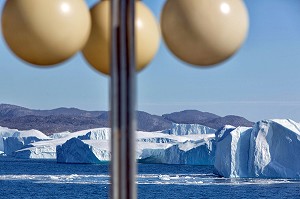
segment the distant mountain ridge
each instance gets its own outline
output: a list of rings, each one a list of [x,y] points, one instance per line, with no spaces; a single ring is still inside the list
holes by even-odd
[[[202,122],[211,120],[215,119],[220,118],[220,116],[210,113],[206,112],[202,112],[197,110],[183,110],[185,111],[176,112],[162,115],[162,117],[175,123],[179,123],[190,124]]]
[[[88,117],[97,117],[97,116],[106,111],[88,111],[82,110],[75,108],[63,108],[65,107],[48,110],[38,110],[30,109],[19,106],[7,104],[0,104],[0,118],[3,117],[18,117],[30,115],[41,116],[61,115],[74,115]]]
[[[30,109],[19,106],[7,104],[0,104],[0,126],[11,128],[16,128],[20,130],[36,129],[41,131],[48,135],[59,132],[68,131],[72,132],[81,130],[104,127],[109,127],[109,111],[87,111],[74,108],[60,108],[49,110],[38,110]],[[222,117],[211,113],[194,110],[186,110],[184,111],[171,113],[162,115],[163,116],[154,115],[141,111],[137,111],[136,115],[137,117],[137,129],[143,131],[158,131],[172,128],[172,123],[199,124],[216,129],[223,127],[226,124],[236,126],[252,126],[254,123],[242,117],[233,115]]]
[[[205,126],[217,129],[221,128],[226,125],[239,126],[251,127],[255,124],[254,123],[242,117],[233,115],[230,115],[223,117],[207,112],[203,112],[196,110],[183,110],[185,111],[176,112],[162,115],[162,117],[175,123],[194,124],[201,124]]]

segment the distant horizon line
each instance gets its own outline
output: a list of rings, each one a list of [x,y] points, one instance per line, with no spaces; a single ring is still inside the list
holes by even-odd
[[[48,108],[43,109],[37,108],[33,108],[22,105],[11,104],[7,103],[0,103],[0,106],[6,105],[10,106],[14,106],[22,108],[31,109],[29,110],[45,111],[49,111],[59,109],[65,108],[66,109],[75,109],[83,111],[96,112],[107,111],[111,111],[109,110],[92,110],[86,109],[75,107],[69,107],[61,106],[56,108],[52,108],[48,109]],[[197,111],[205,113],[208,113],[215,114],[210,112],[204,111],[203,111],[196,109],[185,109],[181,111],[177,111],[171,112],[171,113],[187,111]],[[140,110],[136,109],[136,111],[139,111],[149,113],[148,111]],[[160,115],[158,114],[153,114],[156,115]],[[215,115],[217,115],[216,113]]]

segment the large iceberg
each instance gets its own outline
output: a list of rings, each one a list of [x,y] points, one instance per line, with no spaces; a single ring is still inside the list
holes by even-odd
[[[177,164],[200,165],[213,165],[214,161],[215,153],[215,143],[213,138],[207,138],[209,139],[197,140],[198,141],[191,140],[173,145],[159,148],[149,148],[151,147],[145,148],[143,143],[139,143],[138,147],[142,152],[137,158],[140,163],[152,163],[173,164]]]
[[[56,147],[65,143],[69,140],[73,138],[78,138],[82,140],[109,140],[110,133],[110,129],[108,128],[97,128],[95,129],[85,130],[72,133],[66,132],[57,134],[52,137],[56,138],[57,139],[39,141],[37,142],[31,143],[21,149],[14,152],[13,151],[13,156],[17,158],[24,159],[56,159],[57,157]]]
[[[214,166],[218,174],[225,177],[253,177],[276,178],[300,178],[300,124],[288,119],[286,120],[264,120],[256,123],[253,128],[240,127],[236,128],[227,126],[216,133],[216,157]]]
[[[148,132],[138,131],[136,134],[137,145],[136,154],[136,159],[141,162],[148,163],[181,164],[206,165],[213,165],[215,150],[214,134],[215,130],[201,125],[185,124],[173,124],[173,128],[168,131],[158,132]],[[99,163],[109,161],[111,156],[109,147],[110,143],[110,128],[99,128],[71,133],[65,132],[54,134],[46,140],[33,140],[29,137],[9,137],[5,139],[5,145],[7,149],[6,152],[17,158],[28,159],[57,159],[58,162],[69,163]]]
[[[136,135],[137,143],[136,159],[140,162],[145,163],[183,164],[193,164],[212,165],[214,157],[214,141],[213,143],[214,134],[200,134],[196,137],[187,135],[185,136],[171,135],[160,132],[148,132],[138,131]],[[84,135],[77,138],[69,140],[63,144],[57,146],[57,161],[65,163],[97,163],[109,161],[111,156],[109,146],[109,141],[104,137],[93,141],[88,139],[83,139]]]
[[[5,127],[1,127],[0,125],[0,151],[3,152],[4,152],[4,147],[3,138],[6,137],[10,137],[18,130],[14,129],[10,129]]]
[[[0,146],[0,150],[1,150],[7,155],[12,155],[13,152],[24,147],[25,146],[33,142],[37,142],[38,141],[52,139],[47,136],[41,132],[37,130],[30,130],[20,131],[16,129],[9,129],[4,127],[0,127],[0,141],[1,139]]]
[[[39,139],[48,139],[50,138],[41,132],[37,130],[30,130],[20,131],[17,129],[10,129],[6,127],[1,127],[0,125],[0,151],[4,152],[4,144],[3,139],[9,137],[35,137]]]
[[[68,132],[56,133],[49,137],[37,131],[32,130],[26,134],[15,131],[4,138],[4,143],[5,153],[14,157],[24,159],[56,159],[60,162],[81,163],[97,163],[107,161],[110,157],[109,141],[110,137],[110,128],[99,128],[97,129],[85,130],[72,133]],[[198,124],[173,124],[173,128],[162,132],[137,132],[137,149],[136,158],[142,161],[149,162],[152,158],[153,162],[171,164],[208,164],[212,164],[211,159],[213,155],[211,140],[213,140],[215,130]],[[83,156],[91,153],[95,154],[95,158],[80,157],[79,154]]]

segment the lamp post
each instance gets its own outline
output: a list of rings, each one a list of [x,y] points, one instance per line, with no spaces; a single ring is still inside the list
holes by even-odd
[[[149,44],[136,53],[136,40],[135,22],[136,16],[135,8],[138,1],[134,0],[110,0],[110,25],[108,37],[104,43],[98,45],[105,45],[102,55],[93,49],[98,35],[90,26],[91,20],[88,14],[88,9],[82,0],[7,0],[3,13],[2,22],[4,36],[7,43],[14,53],[22,59],[32,64],[39,65],[47,65],[56,64],[68,58],[81,49],[89,63],[98,70],[111,75],[110,99],[111,119],[112,178],[111,195],[113,199],[133,199],[137,198],[135,177],[136,173],[135,152],[135,138],[136,122],[135,118],[136,98],[136,64],[138,69],[143,68],[153,57],[157,49],[155,42],[159,42],[157,30],[151,36],[156,38]],[[163,11],[161,24],[164,40],[172,52],[180,59],[191,64],[206,66],[216,64],[230,57],[240,46],[246,37],[248,26],[248,16],[242,0],[168,0]],[[109,63],[104,66],[95,61],[99,57],[107,60],[102,63]],[[31,10],[34,6],[38,10]],[[88,34],[91,28],[93,33]],[[152,50],[146,51],[151,46]],[[137,39],[137,43],[143,41]],[[107,45],[108,39],[111,44]],[[107,57],[102,58],[103,54]],[[152,38],[143,38],[147,40]],[[152,17],[148,14],[148,18]]]
[[[135,131],[136,127],[135,116],[136,87],[135,46],[135,25],[134,21],[135,17],[135,0],[112,0],[111,3],[111,83],[111,133],[112,165],[111,167],[112,171],[111,182],[112,180],[111,195],[113,199],[136,199],[136,185],[135,178],[136,173],[135,152]]]

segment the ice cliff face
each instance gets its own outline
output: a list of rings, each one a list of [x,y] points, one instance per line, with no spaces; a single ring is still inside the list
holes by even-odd
[[[213,134],[217,131],[216,130],[209,127],[204,126],[199,124],[179,124],[173,123],[172,126],[172,128],[164,131],[162,132],[165,133],[172,135],[185,135],[202,134]]]
[[[55,133],[50,136],[49,137],[53,139],[57,139],[66,137],[71,133],[69,131],[65,131],[67,132]]]
[[[108,128],[97,128],[99,129],[94,129],[85,134],[81,136],[78,136],[79,139],[84,140],[109,140],[110,138],[110,129]]]
[[[263,120],[255,124],[253,128],[244,128],[240,127],[236,128],[225,128],[216,133],[216,158],[214,166],[219,175],[227,177],[251,177],[284,178],[300,178],[300,124],[297,123],[291,120]]]
[[[216,152],[215,161],[214,165],[220,175],[227,177],[232,177],[245,176],[247,172],[245,169],[247,168],[249,144],[250,134],[252,130],[251,128],[243,127],[237,127],[237,128],[230,126],[225,126],[224,128],[219,130],[216,134]],[[240,153],[237,152],[240,151]]]
[[[4,147],[3,138],[8,137],[10,137],[18,130],[14,129],[9,129],[4,127],[0,127],[0,151],[3,152],[4,152]]]

